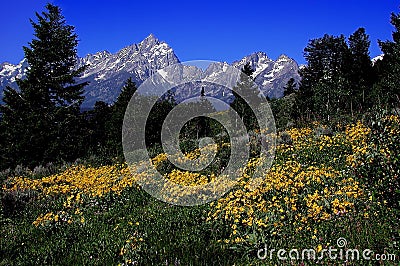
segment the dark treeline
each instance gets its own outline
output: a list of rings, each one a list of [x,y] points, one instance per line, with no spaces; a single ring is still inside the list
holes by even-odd
[[[357,118],[367,113],[375,112],[382,109],[390,111],[398,112],[400,101],[400,15],[392,13],[391,23],[394,27],[393,35],[393,41],[379,41],[379,45],[383,53],[383,58],[373,63],[369,54],[370,40],[364,28],[360,28],[347,38],[343,35],[335,36],[326,34],[320,38],[310,40],[304,51],[304,55],[307,62],[306,66],[300,70],[301,82],[297,85],[291,78],[284,89],[284,98],[272,100],[271,104],[276,118],[278,127],[283,127],[298,122],[307,122],[316,120],[328,123],[345,119]]]
[[[31,20],[35,38],[23,49],[29,66],[24,79],[17,79],[18,90],[8,87],[4,91],[3,103],[0,107],[0,169],[13,168],[20,164],[31,168],[51,162],[72,162],[79,158],[101,158],[102,164],[123,158],[121,129],[126,108],[137,87],[131,79],[127,80],[117,100],[111,105],[104,102],[96,102],[93,110],[81,112],[81,105],[84,99],[83,93],[86,83],[77,83],[75,79],[82,74],[86,67],[76,69],[76,64],[78,39],[74,27],[67,24],[58,7],[48,3],[45,13],[37,14],[37,22]],[[400,14],[392,14],[390,23],[394,26],[393,41],[378,41],[384,55],[382,59],[373,64],[369,54],[370,41],[365,29],[361,28],[348,37],[327,35],[310,41],[303,52],[308,65],[300,70],[301,82],[297,85],[294,79],[290,79],[284,89],[284,98],[270,100],[278,128],[282,128],[296,124],[316,120],[326,122],[331,122],[344,117],[355,117],[379,109],[398,110],[400,93]],[[166,116],[176,103],[171,95],[159,100],[150,114],[146,129],[146,143],[151,147],[156,147],[160,142],[160,127]],[[185,125],[186,134],[198,137],[207,135],[218,127],[201,117]],[[231,104],[249,128],[257,128],[254,115],[240,98],[236,96]],[[237,90],[249,87],[250,82],[243,76],[237,86]],[[242,70],[244,75],[251,76],[253,71],[248,64]],[[241,91],[245,94],[255,92]],[[204,90],[200,93],[204,96]]]

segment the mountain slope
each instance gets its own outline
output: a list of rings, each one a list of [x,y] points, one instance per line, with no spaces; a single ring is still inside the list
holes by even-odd
[[[152,75],[155,71],[180,62],[178,58],[171,47],[166,43],[157,39],[152,33],[148,37],[138,44],[128,46],[113,54],[106,51],[102,51],[95,54],[89,54],[82,58],[78,58],[78,66],[88,65],[79,82],[88,81],[89,85],[85,89],[85,100],[83,104],[84,109],[92,107],[96,101],[104,101],[108,103],[114,102],[118,95],[125,81],[130,77],[139,85],[146,79]],[[258,52],[247,56],[240,60],[232,63],[233,67],[240,68],[249,61],[255,70],[254,76],[255,81],[266,95],[270,97],[281,97],[283,94],[283,87],[292,76],[297,82],[299,79],[297,63],[283,54],[275,61],[267,57],[266,53]],[[16,87],[15,78],[23,78],[28,65],[25,59],[16,65],[6,63],[0,64],[0,93],[8,85],[12,87]],[[227,63],[214,63],[206,71],[207,80],[211,80],[219,75],[223,70]],[[197,91],[191,90],[190,86],[186,86],[184,90],[183,87],[176,96],[178,101],[182,98],[189,96]],[[224,97],[218,93],[209,92],[209,95],[213,95],[217,97]]]

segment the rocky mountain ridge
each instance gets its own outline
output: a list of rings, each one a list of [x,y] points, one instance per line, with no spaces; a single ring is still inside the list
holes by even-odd
[[[110,104],[115,101],[125,81],[130,77],[136,82],[138,86],[155,72],[168,66],[176,64],[180,62],[173,50],[167,43],[159,40],[152,34],[139,43],[128,46],[113,54],[107,51],[103,51],[93,54],[89,54],[84,57],[78,59],[78,66],[88,65],[82,76],[78,80],[79,82],[88,81],[89,85],[85,89],[85,100],[83,104],[84,109],[93,107],[96,101],[104,101]],[[264,52],[256,52],[230,64],[224,62],[216,63],[205,71],[205,75],[219,75],[216,72],[223,70],[224,66],[230,65],[237,68],[242,68],[248,61],[255,70],[253,77],[255,82],[267,97],[274,98],[283,96],[283,88],[288,80],[293,77],[297,82],[300,78],[298,72],[299,68],[298,64],[292,59],[285,55],[281,55],[277,60],[270,59]],[[4,63],[0,65],[0,93],[7,86],[16,87],[15,79],[24,77],[28,64],[24,58],[19,64],[15,65],[8,63]],[[181,90],[178,96],[176,95],[178,102],[181,97],[191,95],[189,90],[185,96],[185,90]],[[207,94],[218,96],[217,93],[210,92]],[[190,90],[188,86],[185,87]]]

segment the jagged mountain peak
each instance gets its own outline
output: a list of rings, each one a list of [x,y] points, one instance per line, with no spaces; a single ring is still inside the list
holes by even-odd
[[[78,58],[78,64],[79,66],[84,65],[90,65],[94,64],[100,60],[104,60],[103,59],[112,55],[111,53],[105,50],[103,51],[101,51],[94,54],[88,54],[82,58]]]
[[[175,56],[177,60],[177,58],[172,49],[167,43],[158,39],[154,34],[151,34],[143,40],[137,44],[133,44],[125,47],[121,49],[121,50],[117,52],[118,57],[123,58],[131,57],[131,58],[139,55],[146,58],[151,61],[154,61],[154,57],[162,56],[166,56],[170,58]]]
[[[247,56],[247,58],[252,59],[263,60],[267,59],[271,60],[265,52],[259,51],[254,53],[253,53]]]
[[[94,54],[88,53],[90,54],[88,54],[83,58],[92,57],[105,57],[111,55],[111,53],[106,50],[102,50],[104,51],[100,51]]]
[[[232,63],[233,66],[242,69],[245,64],[250,63],[251,68],[256,72],[253,73],[253,77],[255,77],[260,73],[270,66],[272,63],[273,65],[273,60],[269,58],[265,52],[263,52],[259,51],[246,56],[239,60]]]
[[[277,61],[294,61],[293,59],[289,57],[285,54],[281,54],[278,58]]]
[[[145,49],[152,46],[156,45],[160,43],[160,41],[152,32],[150,35],[146,37],[143,41],[140,42],[138,46],[142,49]]]
[[[94,57],[101,58],[107,57],[111,55],[111,53],[109,51],[105,50],[98,52],[93,55]]]
[[[154,35],[156,34],[151,33],[141,42],[150,41],[159,41],[159,39]]]
[[[235,61],[231,64],[234,66],[239,66],[243,67],[246,63],[250,63],[251,66],[254,70],[256,66],[260,61],[266,62],[267,61],[273,61],[267,56],[268,55],[264,52],[259,51],[246,56],[241,59],[242,60]]]

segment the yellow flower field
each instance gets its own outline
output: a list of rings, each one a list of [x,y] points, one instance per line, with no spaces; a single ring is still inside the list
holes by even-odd
[[[266,239],[285,237],[293,237],[298,234],[315,244],[315,250],[321,250],[326,243],[320,244],[321,239],[326,241],[328,229],[333,223],[354,217],[367,221],[379,217],[379,208],[383,207],[390,211],[392,207],[388,205],[388,201],[372,191],[370,187],[363,182],[363,176],[357,170],[378,159],[372,157],[365,162],[364,156],[369,156],[371,149],[377,149],[380,156],[389,160],[397,156],[394,152],[392,142],[376,148],[371,142],[373,129],[360,122],[346,126],[343,131],[328,135],[315,135],[315,129],[322,126],[317,124],[307,128],[292,128],[281,134],[289,134],[291,143],[283,142],[278,144],[274,163],[271,168],[264,173],[260,185],[255,188],[248,185],[255,167],[264,162],[253,157],[242,170],[242,175],[234,188],[219,199],[207,205],[206,224],[224,224],[228,228],[225,235],[218,238],[218,243],[235,246],[239,248],[249,247],[259,244]],[[114,195],[121,195],[129,188],[141,190],[137,182],[138,178],[145,177],[149,172],[142,170],[135,172],[141,165],[129,166],[125,164],[95,167],[80,165],[73,166],[60,173],[37,179],[29,177],[12,177],[3,188],[4,192],[30,191],[36,193],[38,199],[62,199],[63,203],[61,208],[41,213],[30,222],[37,228],[54,225],[61,226],[85,225],[91,218],[87,210],[89,202]],[[184,171],[179,169],[173,169],[167,173],[163,173],[164,178],[185,188],[169,195],[178,198],[194,192],[197,188],[219,180],[219,176],[213,173]],[[125,256],[130,249],[135,250],[147,241],[141,237],[131,235],[120,251],[120,256]],[[399,135],[399,118],[395,116],[385,117],[390,126],[385,129],[389,137]],[[151,165],[158,169],[169,160],[166,153],[160,153],[144,165]],[[200,158],[201,150],[197,149],[176,160],[183,162]],[[229,145],[223,144],[224,149]]]

